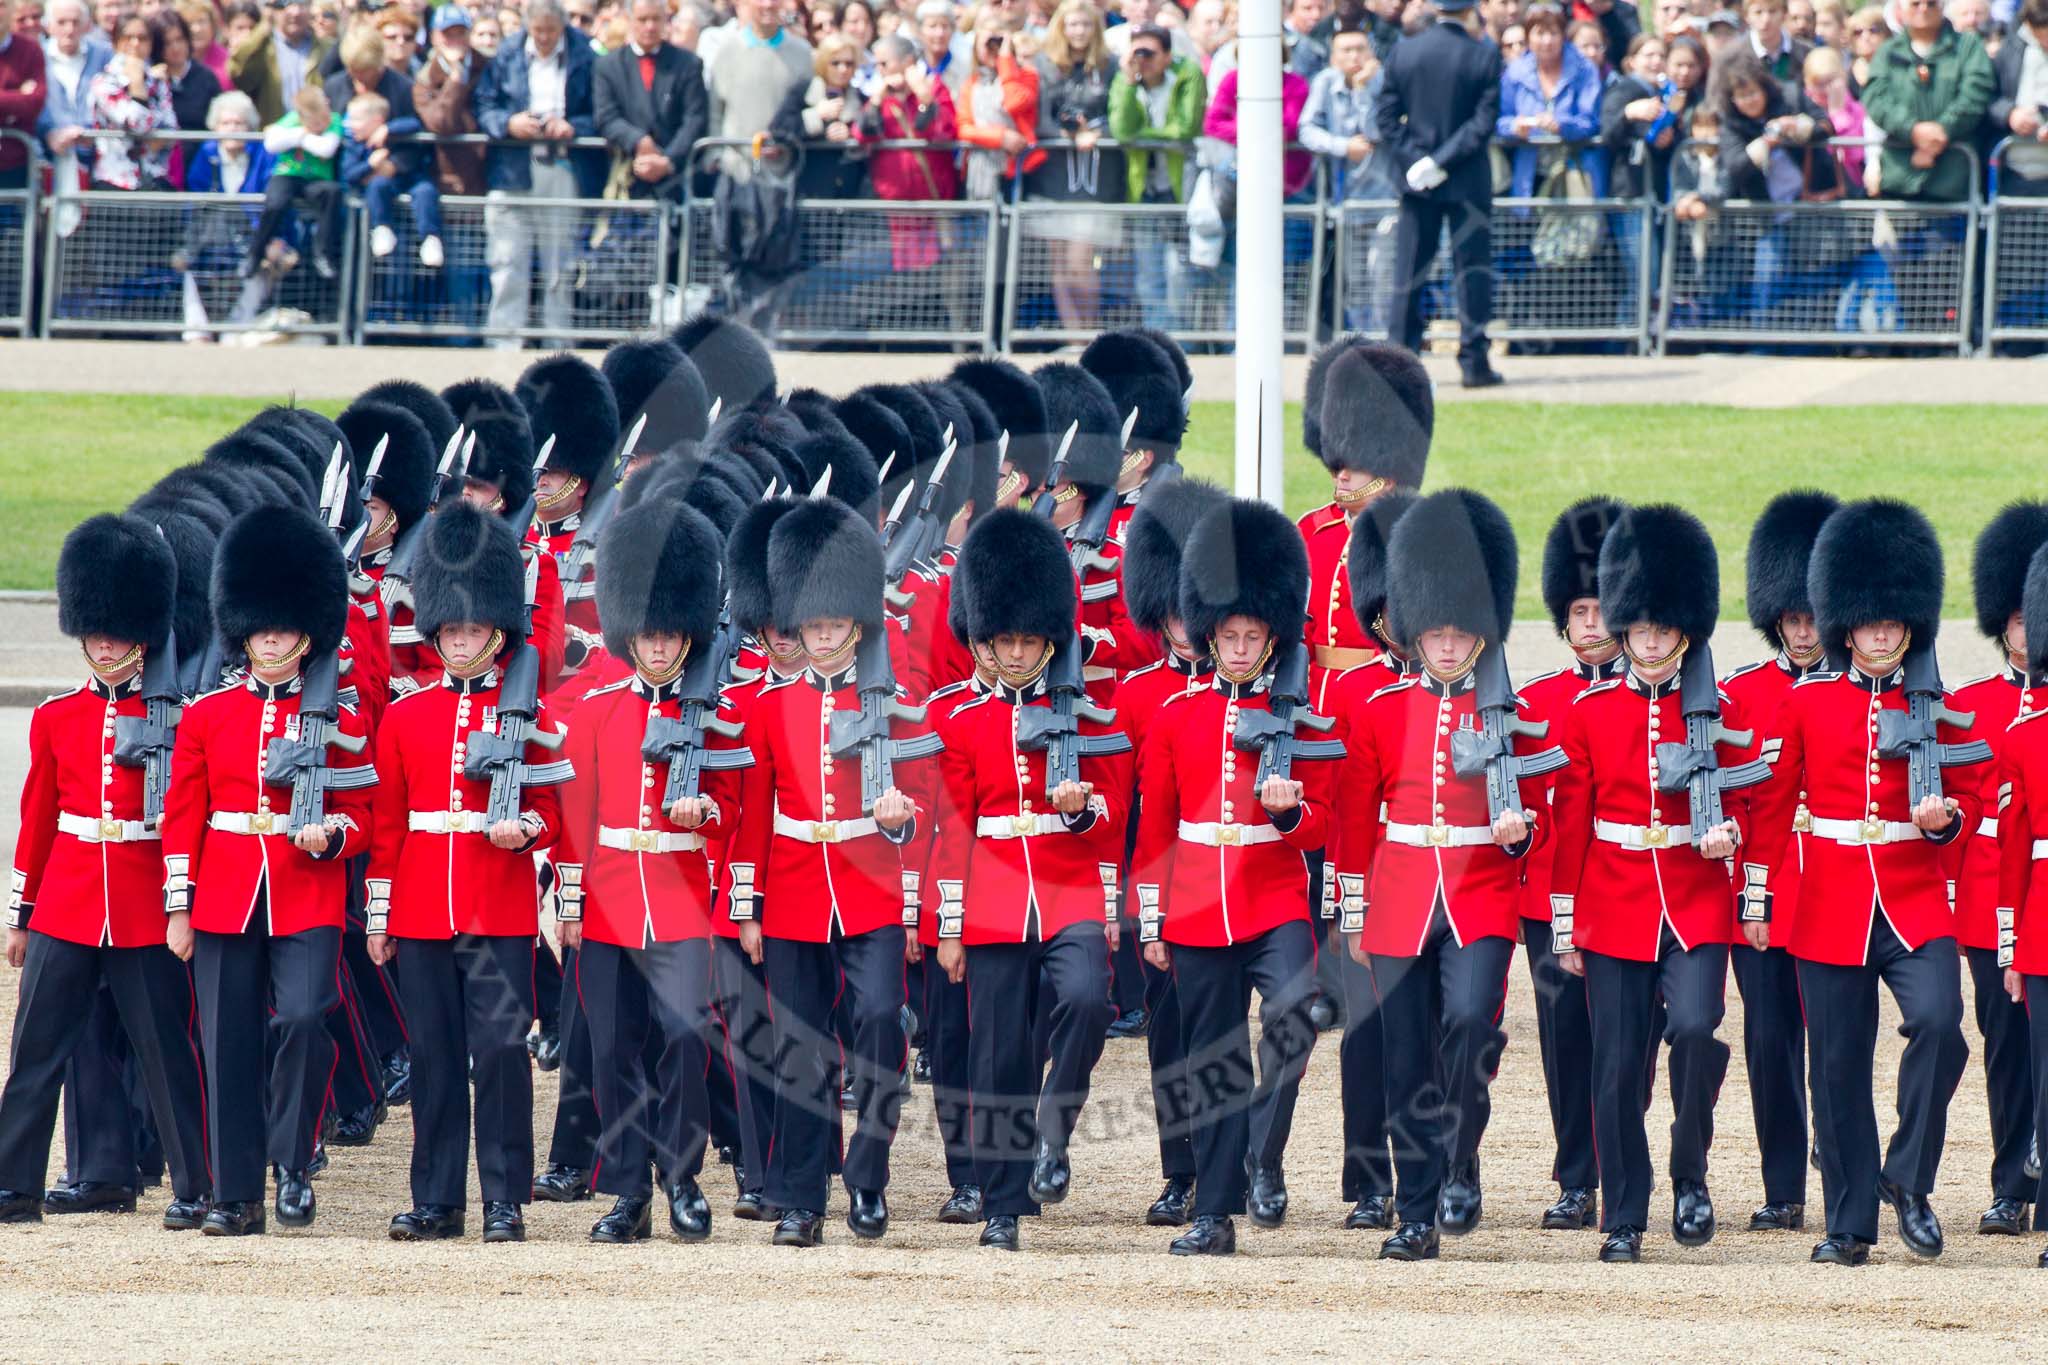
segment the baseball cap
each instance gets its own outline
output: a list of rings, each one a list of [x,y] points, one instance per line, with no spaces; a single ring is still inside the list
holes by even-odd
[[[1172,53],[1172,46],[1170,34],[1164,27],[1152,22],[1134,27],[1130,35],[1132,43],[1142,39],[1148,39],[1158,44],[1162,52]]]
[[[461,6],[454,4],[444,4],[435,9],[431,23],[431,31],[437,33],[453,28],[469,29],[472,25],[471,17]]]

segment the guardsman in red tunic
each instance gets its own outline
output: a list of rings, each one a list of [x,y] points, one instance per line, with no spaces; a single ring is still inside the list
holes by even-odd
[[[428,513],[440,451],[435,449],[424,425],[407,410],[388,404],[358,400],[342,412],[336,422],[348,438],[355,476],[370,517],[370,527],[361,545],[358,573],[351,583],[352,597],[376,606],[387,649],[387,684],[390,688],[409,687],[412,672],[420,666],[418,642],[410,605],[390,598],[383,590],[383,579],[400,537]],[[374,479],[366,479],[370,462],[381,444],[383,451]]]
[[[1540,1216],[1545,1229],[1594,1228],[1598,1217],[1598,1172],[1594,1148],[1590,1025],[1583,977],[1565,971],[1551,945],[1550,907],[1551,865],[1556,845],[1546,838],[1531,849],[1522,864],[1521,930],[1534,991],[1538,1039],[1556,1146],[1552,1169],[1561,1197]],[[1558,516],[1545,540],[1541,590],[1555,628],[1575,656],[1573,665],[1532,679],[1518,689],[1532,720],[1547,725],[1548,743],[1561,740],[1572,701],[1589,685],[1617,676],[1625,665],[1620,645],[1603,622],[1598,595],[1597,563],[1601,542],[1622,508],[1614,500],[1599,495],[1575,503]],[[1538,777],[1542,792],[1538,809],[1548,809],[1558,773]]]
[[[536,361],[520,377],[514,392],[527,415],[535,451],[553,438],[548,460],[538,475],[536,523],[528,538],[549,552],[561,569],[581,527],[587,498],[606,473],[606,465],[616,457],[622,434],[615,395],[601,373],[582,358],[565,352]],[[593,567],[576,582],[561,574],[564,603],[564,671],[572,673],[581,668],[589,652],[602,644],[595,599],[596,581]]]
[[[488,380],[472,379],[451,386],[442,394],[477,441],[467,470],[463,496],[512,523],[530,578],[527,640],[540,652],[542,692],[553,692],[561,677],[565,653],[564,602],[558,567],[552,554],[544,554],[527,538],[532,523],[516,521],[535,497],[533,466],[536,451],[525,412],[510,392]]]
[[[2029,1032],[2031,1061],[2030,1086],[2035,1106],[2029,1133],[2037,1145],[2048,1132],[2048,1046],[2048,876],[2041,875],[2042,860],[2048,857],[2048,725],[2041,720],[2048,710],[2025,709],[2013,720],[2000,745],[1996,812],[2000,861],[1995,920],[2000,939],[1997,951],[2007,998],[2022,1010]],[[2006,636],[2010,647],[2014,633],[2025,636],[2024,666],[2032,679],[2048,678],[2048,546],[2036,551],[2025,573],[2021,627]],[[2037,1206],[2048,1204],[2048,1188],[2029,1191]],[[2048,1251],[2043,1251],[2036,1265],[2048,1269]],[[2032,689],[2028,699],[2039,699],[2040,690]]]
[[[30,725],[30,757],[6,916],[8,964],[23,970],[14,1026],[11,1070],[0,1104],[0,1222],[41,1221],[49,1150],[67,1065],[85,1032],[99,985],[105,982],[142,1077],[172,1177],[172,1198],[162,1218],[167,1230],[195,1229],[207,1212],[208,1183],[191,979],[166,946],[161,896],[160,831],[144,809],[144,769],[129,766],[120,750],[128,729],[148,723],[141,676],[144,664],[170,646],[176,563],[168,544],[147,520],[103,515],[88,520],[67,536],[58,562],[59,626],[82,644],[91,680],[36,707]],[[121,1200],[92,1207],[135,1208],[133,1189]]]
[[[1861,1265],[1876,1238],[1879,1198],[1895,1207],[1903,1240],[1913,1254],[1932,1257],[1942,1250],[1942,1230],[1928,1200],[1938,1170],[1949,1104],[1969,1056],[1961,1026],[1960,969],[1943,865],[1945,845],[1975,829],[1982,814],[1975,773],[1962,767],[1945,770],[1946,798],[1911,796],[1908,756],[1880,748],[1886,713],[1907,712],[1906,676],[1924,664],[1912,651],[1933,651],[1941,614],[1943,573],[1939,542],[1922,512],[1903,503],[1883,499],[1847,504],[1828,518],[1814,544],[1808,583],[1822,641],[1842,671],[1811,674],[1792,689],[1768,728],[1765,753],[1776,740],[1773,778],[1752,797],[1751,849],[1743,860],[1744,931],[1754,946],[1772,915],[1776,871],[1796,853],[1789,838],[1802,791],[1809,815],[1791,951],[1797,961],[1815,1093],[1827,1097],[1816,1113],[1828,1235],[1812,1252],[1815,1262]],[[1899,1123],[1881,1166],[1872,1086],[1880,980],[1890,989],[1903,1017],[1906,1044],[1897,1086]],[[1963,743],[1969,734],[1941,723],[1940,742]]]
[[[1122,547],[1126,531],[1147,487],[1182,476],[1176,459],[1186,433],[1192,376],[1180,345],[1161,331],[1140,327],[1099,334],[1083,351],[1078,364],[1105,385],[1120,414],[1137,413],[1115,482],[1117,506],[1109,525],[1110,540]]]
[[[973,1154],[984,1191],[983,1245],[1018,1250],[1020,1218],[1066,1198],[1071,1184],[1070,1142],[1112,1015],[1105,989],[1114,919],[1115,864],[1101,862],[1102,841],[1090,833],[1119,829],[1130,783],[1128,757],[1074,755],[1073,775],[1053,784],[1048,745],[1030,743],[1031,726],[1078,698],[1058,699],[1047,685],[1057,649],[1073,646],[1077,595],[1064,541],[1046,520],[1017,508],[984,517],[964,546],[959,567],[969,640],[992,653],[996,676],[989,691],[951,711],[938,731],[946,746],[940,759],[947,825],[926,871],[938,894],[938,966],[952,982],[966,981],[970,1023]],[[1073,717],[1069,742],[1128,738],[1090,719]],[[1034,1030],[1017,1025],[1049,1015],[1049,1069],[1041,1062]]]
[[[1979,1218],[1979,1234],[2021,1235],[2027,1228],[2037,1180],[2027,1175],[2034,1100],[2026,1010],[2004,992],[1997,913],[1999,862],[1999,764],[1995,761],[1957,774],[1958,785],[1981,776],[1978,792],[1984,815],[1977,828],[1948,847],[1956,932],[1972,978],[1976,1021],[1984,1044],[1983,1061],[1992,1136],[1992,1202]],[[2026,664],[2028,643],[2021,603],[2029,560],[2048,539],[2048,504],[2032,500],[2010,503],[1984,528],[1975,545],[1972,574],[1978,628],[2001,651],[2001,670],[1955,689],[1955,709],[1975,716],[1970,732],[2000,750],[2014,718],[2043,704],[2048,695],[2031,688]]]
[[[593,1242],[626,1243],[651,1234],[651,1162],[670,1203],[669,1227],[683,1241],[702,1241],[711,1231],[710,1209],[698,1183],[709,1132],[710,1103],[705,1080],[710,1036],[712,871],[708,850],[738,813],[730,771],[704,771],[698,793],[664,803],[669,764],[647,760],[643,750],[654,722],[682,719],[681,686],[691,652],[709,647],[721,598],[718,534],[699,513],[666,499],[645,501],[617,515],[600,538],[599,602],[611,651],[634,662],[634,677],[587,697],[576,709],[566,753],[579,774],[565,796],[565,830],[555,858],[564,891],[564,945],[579,945],[575,979],[592,1039],[593,1083],[602,1129],[595,1187],[617,1201],[590,1231]],[[651,1093],[641,1057],[651,1028],[662,1037]],[[732,723],[737,713],[721,703],[718,719]]]
[[[202,1229],[212,1236],[263,1232],[265,1159],[278,1170],[276,1205],[280,1222],[295,1227],[311,1224],[316,1206],[308,1175],[336,1052],[324,1020],[338,1005],[338,967],[346,897],[345,859],[370,845],[370,793],[358,775],[325,791],[321,821],[290,830],[292,787],[266,781],[266,769],[288,745],[302,742],[303,667],[318,663],[340,645],[347,611],[347,575],[333,535],[307,512],[275,508],[248,513],[231,525],[216,552],[213,617],[223,645],[248,652],[249,681],[205,695],[184,710],[162,830],[169,945],[194,962],[206,1071],[207,1122],[215,1200]],[[364,728],[354,710],[339,704],[325,751],[303,756],[338,772],[369,765]]]
[[[989,406],[1006,440],[1001,442],[998,480],[991,507],[1017,506],[1034,497],[1050,473],[1053,450],[1062,432],[1052,432],[1043,392],[1030,376],[1009,361],[996,358],[978,358],[959,362],[949,374],[949,381],[972,389]]]
[[[1311,577],[1305,640],[1312,652],[1312,683],[1319,691],[1325,675],[1374,661],[1382,643],[1350,602],[1346,558],[1351,542],[1350,522],[1372,501],[1397,488],[1418,489],[1426,471],[1434,420],[1433,390],[1417,359],[1402,348],[1345,337],[1327,346],[1312,360],[1304,410],[1304,441],[1333,476],[1333,501],[1302,515],[1297,524],[1308,551]]]
[[[525,1039],[531,1020],[538,900],[531,853],[555,842],[561,823],[556,785],[535,780],[523,786],[518,813],[490,818],[491,774],[471,776],[469,751],[505,727],[504,668],[525,645],[525,575],[515,534],[500,518],[460,502],[435,515],[422,542],[415,593],[416,621],[443,664],[441,681],[394,702],[376,738],[378,772],[366,931],[373,961],[403,960],[399,983],[410,1028],[413,1092],[412,1209],[391,1219],[392,1240],[419,1241],[459,1237],[464,1233],[472,1082],[475,1086],[476,1146],[485,1242],[521,1241],[533,1177],[532,1077]],[[532,739],[517,759],[538,769],[556,759],[543,739]],[[526,720],[539,736],[559,736],[536,698],[528,698]]]
[[[622,430],[629,430],[644,416],[647,420],[638,444],[640,452],[663,452],[684,442],[702,442],[710,427],[709,411],[712,399],[702,374],[676,343],[667,336],[620,341],[607,347],[600,361],[600,370],[613,392]]]
[[[1750,1215],[1750,1231],[1803,1229],[1809,1152],[1806,1028],[1790,944],[1795,923],[1798,880],[1808,845],[1806,795],[1802,790],[1793,816],[1791,841],[1770,879],[1774,912],[1766,928],[1749,928],[1731,950],[1731,966],[1744,1003],[1744,1051],[1753,1114],[1762,1161],[1765,1202]],[[1774,657],[1731,672],[1721,685],[1751,726],[1768,734],[1778,711],[1798,680],[1825,665],[1826,652],[1814,620],[1807,582],[1812,546],[1824,521],[1840,505],[1833,495],[1796,489],[1771,500],[1752,529],[1747,556],[1747,605],[1750,621],[1774,651]],[[1813,1098],[1816,1112],[1826,1097],[1816,1088]],[[1773,747],[1762,756],[1775,759]]]
[[[856,1099],[857,1126],[843,1163],[851,1229],[862,1238],[880,1237],[887,1229],[886,1187],[906,1045],[900,1013],[906,998],[904,962],[917,951],[915,930],[905,930],[901,846],[915,840],[919,803],[903,788],[926,785],[917,761],[895,759],[895,781],[865,803],[861,754],[833,751],[833,737],[864,709],[856,657],[883,648],[882,550],[872,525],[837,500],[813,498],[782,516],[770,534],[767,560],[778,625],[802,638],[809,663],[799,679],[761,688],[745,725],[744,742],[756,760],[743,773],[739,827],[729,851],[730,914],[739,922],[743,948],[763,964],[772,1000],[778,1095],[764,1201],[785,1210],[773,1236],[777,1245],[808,1246],[820,1243],[839,1108],[835,1085],[840,1049],[831,1029],[835,1004],[843,995],[851,1032],[845,1063]],[[890,744],[913,738],[915,721],[885,720]]]
[[[1500,1025],[1517,928],[1520,878],[1517,861],[1537,838],[1535,823],[1516,809],[1490,815],[1486,774],[1462,775],[1451,768],[1455,735],[1483,725],[1478,684],[1490,669],[1507,696],[1504,650],[1517,577],[1515,538],[1504,513],[1478,493],[1454,488],[1421,499],[1399,517],[1387,542],[1384,610],[1389,629],[1423,665],[1421,674],[1382,689],[1347,714],[1338,812],[1341,826],[1336,859],[1340,921],[1354,959],[1369,965],[1378,1000],[1397,1181],[1397,1227],[1380,1249],[1383,1260],[1436,1259],[1441,1231],[1461,1236],[1477,1227],[1481,1212],[1478,1148],[1490,1115],[1489,1085],[1507,1038]],[[1527,738],[1514,740],[1518,753],[1535,747]]]
[[[1324,846],[1329,818],[1330,762],[1302,761],[1291,779],[1276,772],[1259,784],[1260,752],[1237,747],[1240,716],[1268,710],[1277,653],[1299,640],[1308,574],[1300,539],[1282,514],[1264,504],[1235,499],[1206,513],[1184,545],[1180,602],[1186,637],[1201,641],[1217,663],[1213,683],[1163,705],[1150,722],[1140,763],[1139,833],[1131,872],[1147,962],[1176,974],[1188,1056],[1219,1075],[1189,1098],[1197,1172],[1193,1225],[1171,1245],[1174,1254],[1225,1255],[1235,1252],[1234,1215],[1247,1210],[1249,1155],[1283,1149],[1296,1088],[1316,1038],[1307,1010],[1314,991],[1315,929],[1310,907],[1307,856]],[[1246,1015],[1254,988],[1261,998],[1257,1088]],[[1262,1169],[1269,1184],[1284,1188],[1277,1163]],[[1298,740],[1323,738],[1296,725]]]
[[[968,681],[976,672],[974,657],[948,626],[952,568],[968,530],[981,515],[995,506],[1000,457],[1000,429],[985,402],[965,384],[949,382],[947,387],[973,417],[977,427],[973,441],[962,443],[943,481],[936,508],[944,526],[943,544],[928,562],[912,570],[900,586],[910,600],[904,611],[912,655],[934,691]]]
[[[1729,945],[1736,936],[1728,859],[1743,836],[1744,791],[1724,794],[1724,819],[1692,841],[1689,797],[1660,786],[1663,746],[1688,742],[1682,687],[1689,667],[1713,690],[1709,642],[1719,609],[1719,566],[1711,537],[1698,519],[1674,506],[1626,508],[1605,538],[1597,567],[1602,619],[1621,642],[1630,665],[1621,677],[1588,687],[1572,704],[1561,737],[1568,761],[1552,792],[1552,946],[1566,969],[1584,977],[1591,1024],[1594,1126],[1603,1194],[1601,1261],[1638,1261],[1653,1178],[1645,1124],[1657,1002],[1664,1001],[1674,1117],[1669,1171],[1674,1195],[1673,1236],[1684,1247],[1705,1245],[1717,1228],[1706,1179],[1714,1107],[1731,1051],[1716,1035],[1723,1014]],[[1718,694],[1722,723],[1739,730],[1745,718],[1726,696]],[[1746,759],[1748,752],[1726,743],[1716,746],[1723,767]]]
[[[1190,641],[1180,620],[1179,591],[1182,547],[1199,519],[1228,499],[1214,484],[1179,478],[1150,489],[1126,529],[1122,572],[1127,604],[1134,625],[1161,644],[1161,658],[1124,676],[1113,698],[1119,726],[1141,753],[1151,719],[1174,698],[1210,686],[1214,659],[1198,642]],[[1149,1226],[1184,1226],[1191,1216],[1196,1168],[1186,1105],[1189,1088],[1184,1030],[1178,990],[1172,973],[1146,966],[1147,1049],[1164,1187],[1144,1217]],[[1121,932],[1136,936],[1136,921],[1127,914]],[[1136,799],[1136,764],[1132,765],[1132,802]],[[1135,839],[1136,820],[1126,821]]]

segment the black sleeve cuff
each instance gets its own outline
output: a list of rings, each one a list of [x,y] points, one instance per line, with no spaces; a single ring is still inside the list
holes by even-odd
[[[892,843],[900,847],[914,839],[917,831],[917,816],[913,817],[896,831],[881,827],[881,834]]]
[[[1285,811],[1277,812],[1268,812],[1271,823],[1284,834],[1293,832],[1303,819],[1304,805],[1298,805]]]

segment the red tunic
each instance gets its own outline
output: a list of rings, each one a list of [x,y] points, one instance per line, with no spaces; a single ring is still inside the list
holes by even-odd
[[[924,679],[928,680],[931,695],[973,677],[976,668],[970,651],[956,639],[948,624],[951,594],[951,574],[925,569],[907,575],[902,588],[912,599],[904,615],[911,662]]]
[[[1304,642],[1310,647],[1312,663],[1312,696],[1321,682],[1316,672],[1329,668],[1332,657],[1323,653],[1325,649],[1368,651],[1380,645],[1362,627],[1353,608],[1347,568],[1352,521],[1343,508],[1333,502],[1306,513],[1297,522],[1307,548],[1310,570],[1310,588]]]
[[[1348,709],[1345,740],[1348,751],[1339,788],[1338,877],[1345,896],[1364,891],[1363,943],[1370,953],[1414,957],[1425,944],[1437,905],[1442,904],[1455,940],[1462,946],[1482,937],[1516,938],[1521,882],[1518,858],[1493,842],[1484,780],[1458,777],[1451,768],[1450,742],[1457,730],[1478,725],[1470,676],[1453,685],[1422,677],[1394,683]],[[1535,807],[1535,782],[1524,791],[1525,804]],[[1518,753],[1542,746],[1518,739]]]
[[[368,733],[375,736],[384,708],[391,698],[391,651],[387,618],[373,588],[369,595],[352,597],[346,631],[344,686],[343,700],[352,702],[363,716]]]
[[[386,931],[394,937],[445,940],[456,934],[532,937],[538,929],[538,898],[532,851],[554,844],[562,823],[558,790],[554,785],[523,788],[523,809],[540,819],[540,829],[530,848],[515,852],[491,844],[486,827],[452,833],[410,826],[448,817],[482,820],[489,803],[490,782],[470,779],[462,771],[470,735],[494,731],[500,690],[494,673],[489,685],[458,692],[459,684],[449,679],[392,703],[376,739],[378,785],[374,790],[375,831],[367,877],[387,884],[389,911]],[[536,765],[554,761],[559,754],[529,742],[526,761]],[[556,730],[543,704],[536,726],[549,734]]]
[[[1148,900],[1155,900],[1163,917],[1158,937],[1178,946],[1211,947],[1244,942],[1291,921],[1309,922],[1307,854],[1324,846],[1329,822],[1332,762],[1303,762],[1294,769],[1305,793],[1295,824],[1283,831],[1274,823],[1254,792],[1257,755],[1234,749],[1232,735],[1239,709],[1268,709],[1269,673],[1250,685],[1213,683],[1170,700],[1150,720],[1140,758],[1139,828],[1131,878],[1142,921]],[[1325,736],[1298,730],[1304,741]]]
[[[1051,707],[1040,684],[1023,695],[1005,686],[983,693],[951,710],[936,728],[947,746],[940,758],[947,826],[926,871],[941,899],[962,909],[962,923],[952,935],[971,945],[1030,942],[1035,908],[1037,937],[1046,941],[1069,926],[1105,918],[1121,849],[1121,811],[1130,787],[1130,755],[1083,757],[1079,764],[1080,780],[1094,788],[1088,808],[1069,819],[1052,811],[1046,796],[1045,750],[1018,747],[1018,719],[1027,711]],[[1082,736],[1114,734],[1113,727],[1080,721]]]
[[[587,938],[627,948],[709,935],[713,879],[710,850],[734,817],[738,775],[730,770],[706,771],[701,788],[717,808],[703,826],[688,832],[669,820],[662,799],[667,778],[667,763],[648,763],[640,754],[649,718],[656,714],[673,720],[681,712],[671,684],[656,690],[637,677],[593,692],[577,708],[564,750],[577,772],[562,796],[563,827],[554,858],[559,874],[573,881],[569,869],[577,869],[583,891],[583,933]],[[722,701],[719,718],[736,722],[738,711]],[[713,747],[731,747],[738,742],[714,736]]]
[[[1960,947],[1994,951],[1999,945],[1996,908],[2005,903],[1999,899],[1999,808],[2000,764],[1995,760],[1973,768],[1957,770],[1946,784],[1958,788],[1978,778],[1977,795],[1984,816],[1967,836],[1956,839],[1947,849],[1947,866],[1953,886],[1956,936]],[[2005,671],[1966,683],[1953,693],[1955,710],[1975,714],[1970,734],[1991,744],[1995,754],[2003,748],[2008,728],[2017,716],[2031,709],[2033,698],[2020,671],[2009,666]]]
[[[1088,568],[1077,576],[1079,600],[1079,628],[1093,641],[1082,671],[1089,697],[1097,706],[1107,706],[1115,691],[1119,674],[1158,657],[1160,642],[1137,627],[1128,616],[1121,585],[1122,543],[1109,537],[1096,553],[1107,565]]]
[[[1998,837],[2000,872],[1994,922],[2002,920],[2007,931],[2017,930],[2015,950],[2006,964],[2027,975],[2048,975],[2048,876],[2039,875],[2040,857],[2048,852],[2048,725],[2040,724],[2044,712],[2021,713],[2005,734],[1998,763]]]
[[[1559,772],[1552,796],[1551,822],[1557,847],[1552,869],[1552,895],[1574,899],[1573,946],[1612,957],[1650,963],[1656,960],[1667,925],[1683,949],[1736,941],[1735,894],[1727,862],[1705,858],[1688,842],[1690,810],[1686,793],[1657,790],[1653,754],[1659,742],[1682,742],[1685,735],[1678,676],[1650,688],[1631,673],[1586,688],[1570,707],[1561,739],[1570,764]],[[1626,845],[1601,836],[1600,823],[1664,832],[1660,843]],[[1724,813],[1746,832],[1749,826],[1744,790],[1724,794]],[[1739,707],[1723,695],[1722,719],[1731,730],[1745,727]],[[1754,752],[1723,744],[1717,748],[1724,766],[1745,761]]]
[[[1722,682],[1722,691],[1735,700],[1748,725],[1758,731],[1760,755],[1775,763],[1781,746],[1772,744],[1768,739],[1780,708],[1798,680],[1792,666],[1783,655],[1735,670]],[[1800,790],[1793,815],[1791,841],[1778,865],[1771,872],[1768,884],[1773,908],[1768,930],[1770,947],[1785,948],[1791,943],[1796,925],[1799,883],[1808,849],[1808,837],[1805,831],[1811,816],[1806,804],[1806,791]]]
[[[1618,654],[1615,661],[1597,668],[1582,663],[1533,678],[1518,689],[1529,719],[1549,726],[1537,747],[1561,743],[1570,704],[1588,685],[1617,675],[1622,659]],[[1555,842],[1548,837],[1538,840],[1520,862],[1523,881],[1519,915],[1524,919],[1550,921],[1551,872],[1556,850]],[[1538,785],[1541,795],[1530,807],[1547,814],[1551,806],[1558,774],[1554,772],[1524,781],[1525,792]]]
[[[103,821],[123,821],[122,836],[143,835],[143,771],[113,762],[116,717],[143,717],[146,708],[136,679],[111,692],[97,680],[41,703],[32,714],[29,729],[29,770],[22,792],[7,923],[79,944],[131,948],[162,944],[165,939],[162,843],[154,834],[102,843],[96,836]],[[89,822],[93,838],[59,828],[60,820],[76,829]],[[22,908],[33,907],[32,921]]]
[[[1812,674],[1795,685],[1770,727],[1769,738],[1780,742],[1772,778],[1751,797],[1754,818],[1746,878],[1769,878],[1792,853],[1790,835],[1799,792],[1806,792],[1814,829],[1807,846],[1790,949],[1798,958],[1837,965],[1863,965],[1872,933],[1889,931],[1910,951],[1931,940],[1954,935],[1954,919],[1948,903],[1941,846],[1975,828],[1982,813],[1975,776],[1964,769],[1947,769],[1944,786],[1960,804],[1957,818],[1941,835],[1924,837],[1904,833],[1911,820],[1907,760],[1876,755],[1877,713],[1908,708],[1900,670],[1876,681],[1853,669],[1846,672]],[[1854,833],[1864,820],[1885,822],[1885,834],[1898,839],[1874,844],[1858,842]],[[1942,742],[1963,742],[1968,736],[1945,724],[1938,729]]]
[[[931,949],[939,944],[938,917],[940,898],[932,868],[940,842],[948,837],[965,838],[957,810],[942,779],[933,792],[934,806],[928,817],[919,820],[918,839],[904,850],[905,919],[909,921],[913,896],[917,906],[917,924],[920,943]],[[944,734],[947,721],[954,711],[984,695],[986,688],[976,677],[935,690],[927,700],[927,723],[937,732]]]
[[[209,693],[186,708],[179,727],[163,826],[163,852],[168,883],[174,888],[189,877],[193,928],[232,935],[248,928],[259,891],[267,885],[267,932],[280,937],[322,927],[343,927],[347,875],[345,859],[370,847],[372,794],[369,788],[328,792],[325,809],[333,828],[327,852],[317,858],[298,849],[285,832],[290,805],[290,788],[266,786],[261,775],[269,740],[297,732],[301,679],[270,690],[253,680]],[[209,819],[219,815],[275,817],[272,833],[247,833],[213,828]],[[364,724],[355,709],[342,705],[335,727],[344,735],[366,737]],[[371,763],[367,747],[358,755],[330,745],[329,764],[340,769]]]
[[[526,537],[527,543],[542,546],[548,550],[557,567],[557,580],[561,588],[564,607],[565,634],[574,639],[580,631],[579,643],[586,645],[601,641],[602,633],[596,607],[594,565],[581,582],[572,584],[562,580],[560,571],[581,527],[581,513],[577,512],[556,523],[537,522]]]

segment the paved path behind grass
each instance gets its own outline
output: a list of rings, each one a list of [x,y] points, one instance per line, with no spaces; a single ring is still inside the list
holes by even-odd
[[[1528,401],[1586,403],[1702,403],[1765,408],[1805,405],[1922,404],[2027,404],[2048,401],[2048,366],[2030,360],[1884,359],[1850,360],[1716,355],[1659,359],[1627,356],[1508,357],[1497,362],[1509,384],[1474,396],[1458,388],[1455,364],[1445,356],[1428,361],[1441,401]],[[393,375],[414,378],[435,388],[479,374],[510,384],[540,353],[451,348],[277,346],[245,350],[164,342],[42,341],[0,341],[0,391],[171,393],[256,397],[346,398]],[[782,384],[841,392],[859,375],[861,382],[905,382],[941,376],[959,359],[953,355],[792,352],[776,358]],[[1192,357],[1197,400],[1226,401],[1235,397],[1232,357]],[[1299,400],[1306,362],[1291,356],[1285,366],[1286,399]],[[1050,357],[1018,356],[1027,369]]]

